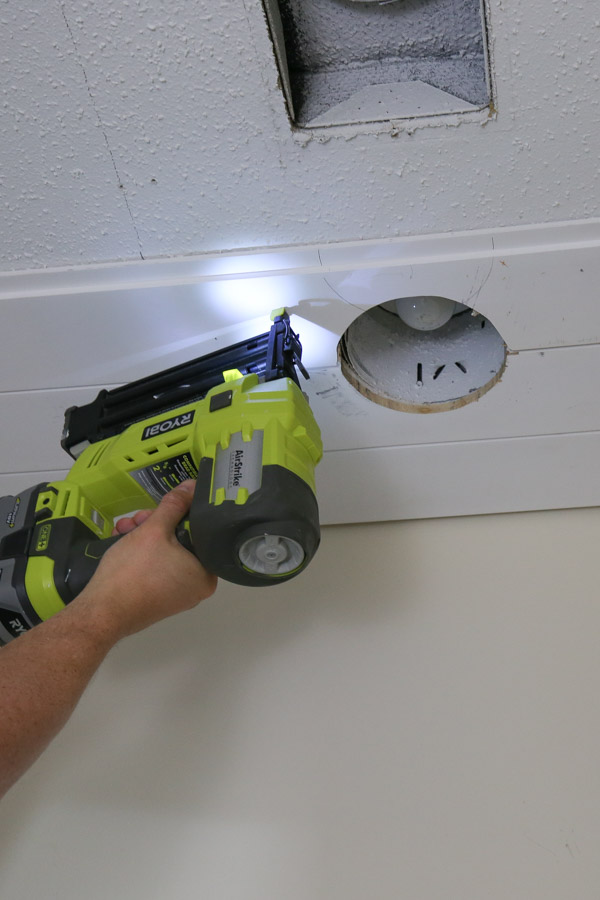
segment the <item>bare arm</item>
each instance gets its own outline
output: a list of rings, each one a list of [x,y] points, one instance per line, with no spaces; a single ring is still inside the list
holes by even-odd
[[[192,554],[182,548],[175,538],[175,527],[190,509],[194,483],[188,482],[169,493],[151,515],[141,515],[136,522],[125,523],[119,530],[127,531],[146,519],[107,552],[93,578],[81,594],[65,609],[0,650],[0,798],[38,757],[67,721],[89,681],[108,652],[119,640],[179,611],[192,608],[215,591],[217,580],[204,569]]]

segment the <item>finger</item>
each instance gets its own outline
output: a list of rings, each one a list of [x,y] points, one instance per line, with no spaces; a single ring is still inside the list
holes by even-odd
[[[123,517],[116,522],[113,531],[113,535],[130,533],[130,531],[134,530],[136,526],[131,517]]]
[[[149,518],[153,514],[154,510],[150,509],[143,509],[136,512],[132,518],[135,527],[140,525]]]
[[[125,534],[134,530],[151,516],[154,511],[145,509],[137,512],[132,516],[127,516],[123,517],[116,522],[113,531],[113,535],[120,534]]]
[[[192,480],[187,480],[176,487],[163,497],[158,507],[153,512],[153,523],[160,525],[170,532],[173,532],[178,523],[186,516],[189,511],[193,498],[196,482]]]

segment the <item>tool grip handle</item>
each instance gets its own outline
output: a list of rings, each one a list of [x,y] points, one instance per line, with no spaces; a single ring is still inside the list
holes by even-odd
[[[67,581],[69,589],[73,597],[77,596],[86,586],[95,573],[100,561],[106,552],[125,535],[116,535],[109,538],[95,540],[77,544],[72,550],[68,560],[67,569]],[[183,547],[191,552],[193,550],[189,534],[183,522],[176,528],[176,537]]]
[[[77,543],[72,549],[68,560],[66,577],[69,590],[73,597],[77,596],[85,587],[93,576],[105,552],[117,542],[122,536],[116,535],[109,538]]]

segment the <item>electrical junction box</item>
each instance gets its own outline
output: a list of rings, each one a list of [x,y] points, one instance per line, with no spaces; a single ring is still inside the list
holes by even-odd
[[[4,274],[0,276],[0,302],[2,307],[0,411],[2,419],[0,493],[13,493],[33,483],[63,477],[69,460],[59,445],[65,408],[92,400],[100,388],[125,383],[268,330],[271,310],[285,305],[301,338],[310,379],[304,386],[323,435],[325,456],[317,471],[319,505],[323,524],[600,505],[600,397],[598,373],[600,369],[600,221],[590,221],[366,242]],[[458,303],[449,322],[430,332],[416,331],[396,316],[397,300],[426,297]]]

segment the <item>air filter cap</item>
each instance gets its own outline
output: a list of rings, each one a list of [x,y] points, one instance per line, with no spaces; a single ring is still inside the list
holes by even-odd
[[[240,546],[239,557],[245,568],[255,573],[269,575],[275,577],[289,574],[299,568],[304,560],[305,554],[304,550],[300,544],[287,536],[272,534],[263,534],[248,539]]]

